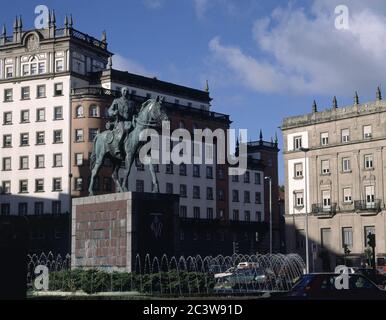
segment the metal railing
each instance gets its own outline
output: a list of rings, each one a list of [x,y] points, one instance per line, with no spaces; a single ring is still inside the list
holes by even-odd
[[[354,210],[357,211],[361,212],[366,211],[370,211],[377,212],[381,211],[381,201],[380,199],[376,199],[372,202],[367,202],[366,200],[362,200],[354,201]]]
[[[312,204],[312,213],[315,214],[335,214],[337,209],[337,204],[335,203],[330,203],[332,204],[328,206],[321,203],[317,203],[319,204]]]

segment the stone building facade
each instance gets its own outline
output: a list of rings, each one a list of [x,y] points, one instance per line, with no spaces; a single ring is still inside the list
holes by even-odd
[[[285,184],[285,205],[286,239],[287,250],[305,255],[305,214],[308,213],[308,219],[310,254],[310,270],[330,269],[337,264],[344,262],[357,266],[366,261],[367,233],[376,233],[376,252],[378,263],[382,265],[386,252],[386,210],[385,206],[386,194],[386,102],[382,100],[381,94],[378,87],[376,102],[360,104],[357,95],[354,105],[338,108],[335,98],[331,109],[319,112],[314,102],[313,113],[284,119],[282,126],[284,140]]]

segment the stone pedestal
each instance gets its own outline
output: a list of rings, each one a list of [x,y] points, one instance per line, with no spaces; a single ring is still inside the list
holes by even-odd
[[[72,267],[105,269],[130,272],[138,268],[139,260],[144,261],[146,255],[161,257],[164,253],[169,256],[174,255],[178,250],[178,219],[179,197],[174,195],[128,192],[73,199],[72,207]]]

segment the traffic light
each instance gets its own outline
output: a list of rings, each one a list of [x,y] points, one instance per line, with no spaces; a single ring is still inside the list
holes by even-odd
[[[375,234],[369,233],[367,236],[367,245],[372,248],[375,248],[376,246]]]

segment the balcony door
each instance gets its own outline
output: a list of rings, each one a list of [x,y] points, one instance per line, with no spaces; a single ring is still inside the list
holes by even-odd
[[[324,190],[326,191],[322,191],[322,201],[323,211],[330,211],[331,209],[331,194],[330,190]]]
[[[365,190],[366,208],[370,209],[375,207],[375,187],[373,186],[367,186],[366,185]]]

